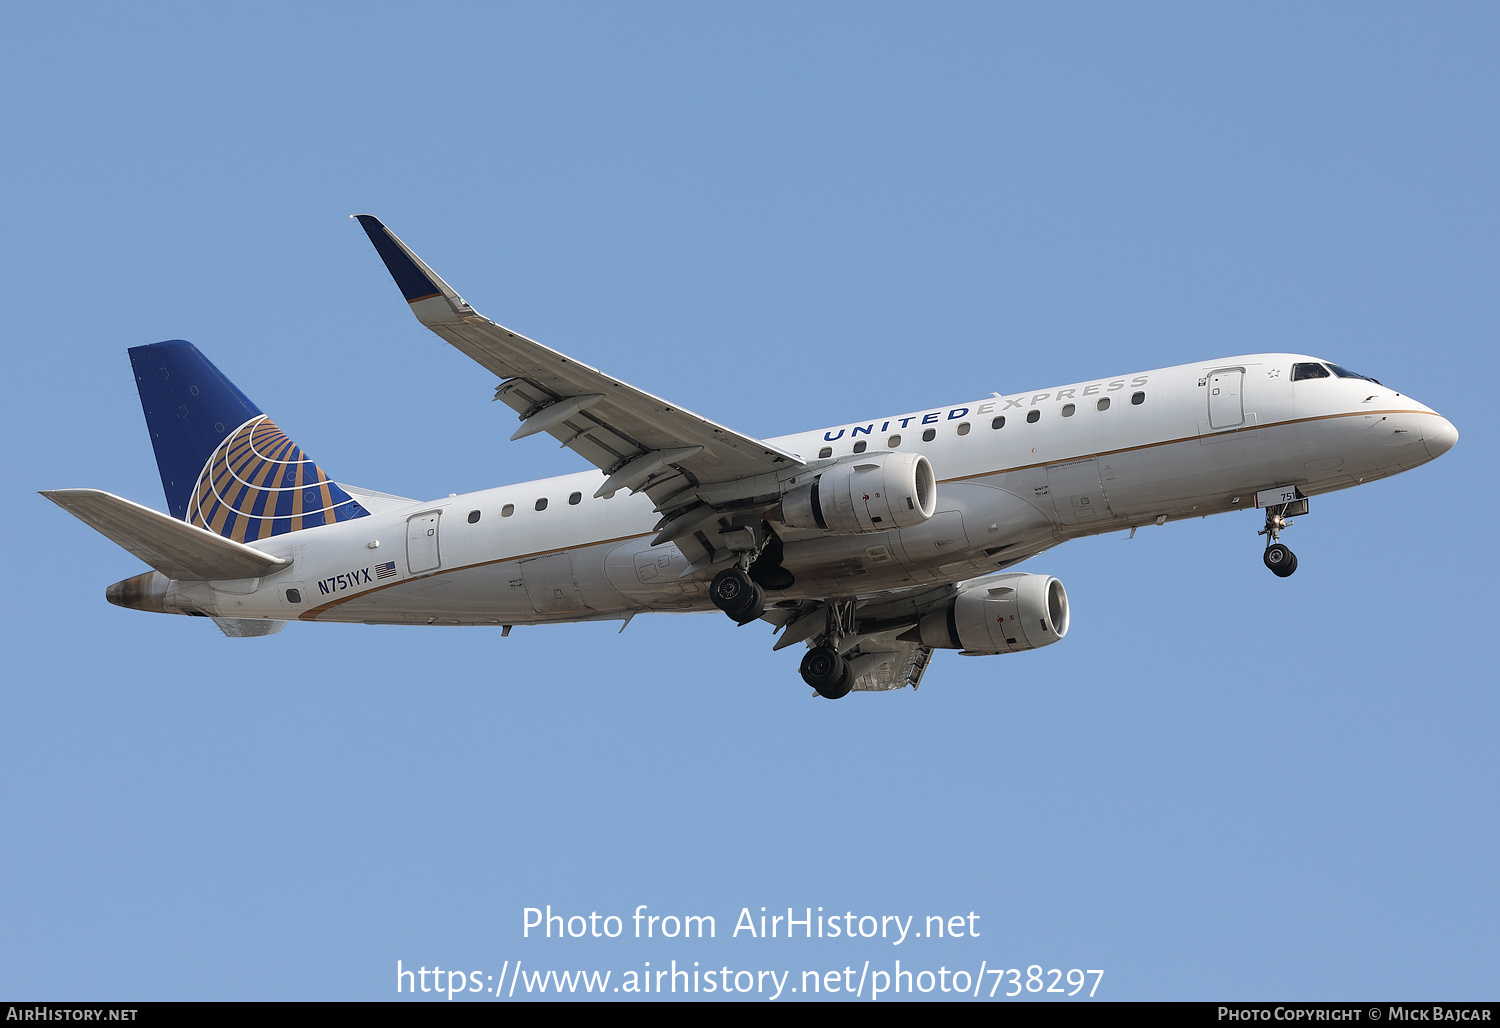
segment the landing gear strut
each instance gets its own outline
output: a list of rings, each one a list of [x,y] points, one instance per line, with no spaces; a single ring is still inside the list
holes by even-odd
[[[713,578],[709,590],[711,601],[740,625],[744,625],[760,617],[765,607],[765,594],[760,585],[756,583],[738,566],[720,572]]]
[[[1257,534],[1267,536],[1267,545],[1263,558],[1266,567],[1279,577],[1288,577],[1296,571],[1298,564],[1296,555],[1285,545],[1278,541],[1281,531],[1292,524],[1290,514],[1305,514],[1308,508],[1306,498],[1266,507],[1265,527]]]

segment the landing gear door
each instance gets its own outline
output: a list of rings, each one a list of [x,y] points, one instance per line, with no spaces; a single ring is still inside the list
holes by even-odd
[[[1208,382],[1209,428],[1213,430],[1236,428],[1244,423],[1242,396],[1243,369],[1227,369],[1211,373]]]
[[[409,572],[414,576],[437,570],[440,565],[439,540],[439,524],[441,510],[413,516],[408,520],[407,549]]]

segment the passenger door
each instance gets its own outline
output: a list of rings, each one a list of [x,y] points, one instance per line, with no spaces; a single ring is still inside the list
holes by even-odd
[[[408,566],[410,574],[417,575],[437,570],[440,565],[439,538],[440,510],[412,516],[408,522],[407,545]]]
[[[1213,431],[1238,427],[1244,422],[1242,391],[1243,369],[1229,369],[1214,372],[1210,375],[1208,384],[1209,426]]]

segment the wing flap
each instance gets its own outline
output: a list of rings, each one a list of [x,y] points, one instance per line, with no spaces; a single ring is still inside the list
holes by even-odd
[[[853,691],[889,691],[899,689],[909,685],[914,689],[918,688],[932,656],[932,649],[916,643],[894,642],[889,649],[870,654],[874,659],[874,665],[863,672],[852,687]]]
[[[179,580],[228,580],[259,577],[272,570],[287,566],[289,562],[112,494],[96,489],[43,490],[43,495],[168,577]]]

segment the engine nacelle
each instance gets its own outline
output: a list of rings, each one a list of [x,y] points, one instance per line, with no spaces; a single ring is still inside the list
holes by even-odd
[[[1050,576],[1015,573],[987,579],[960,593],[947,608],[921,617],[916,634],[922,644],[930,647],[960,649],[970,654],[997,654],[1033,649],[1059,641],[1068,631],[1069,611],[1066,593],[1060,581]]]
[[[936,481],[929,461],[923,455],[907,453],[883,453],[828,467],[812,482],[793,489],[782,498],[782,519],[790,528],[820,529],[839,534],[869,533],[908,527],[923,523],[935,513]]]

